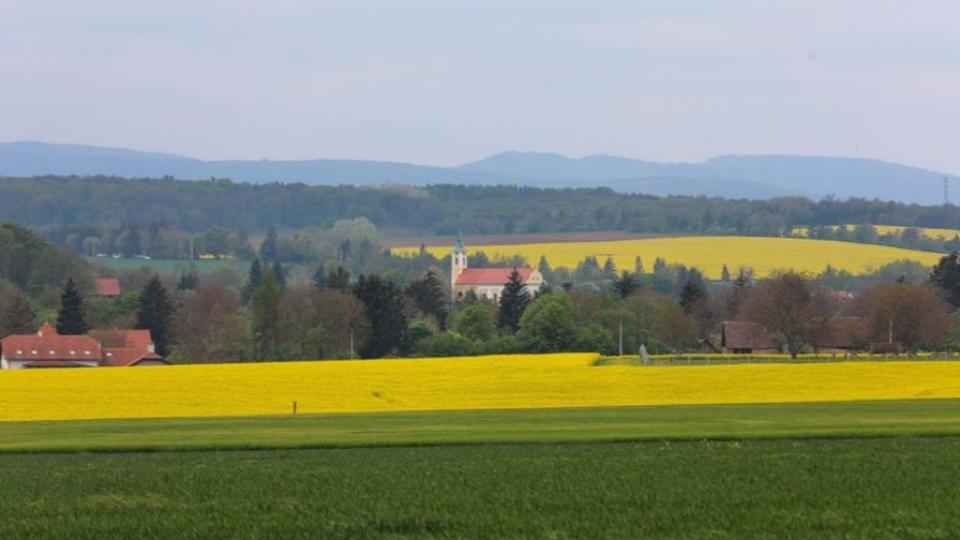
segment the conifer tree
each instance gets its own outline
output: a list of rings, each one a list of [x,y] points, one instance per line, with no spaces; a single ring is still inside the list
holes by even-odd
[[[361,275],[353,289],[354,295],[364,304],[367,317],[370,323],[370,338],[361,352],[362,356],[369,358],[383,357],[394,353],[402,346],[407,328],[407,321],[404,308],[404,297],[400,288],[376,275],[365,276]]]
[[[938,287],[942,290],[947,301],[955,308],[960,307],[960,257],[957,252],[954,252],[941,258],[933,270],[930,278],[930,282]]]
[[[637,255],[635,259],[635,274],[641,275],[645,273],[644,265],[641,256]]]
[[[246,304],[250,301],[263,278],[263,270],[261,262],[259,258],[254,258],[251,263],[248,273],[248,281],[243,291],[242,298],[243,303]]]
[[[349,290],[350,275],[341,265],[336,268],[331,270],[328,274],[326,282],[328,288],[345,292]]]
[[[691,269],[681,289],[679,302],[684,311],[689,314],[694,313],[706,299],[706,292],[702,277],[696,270]]]
[[[260,256],[267,265],[278,260],[278,236],[274,227],[271,225],[264,240],[260,247]]]
[[[616,266],[612,258],[608,256],[605,261],[603,269],[604,276],[608,279],[616,279],[617,275],[617,271]]]
[[[441,331],[445,331],[448,313],[447,300],[444,285],[437,277],[433,270],[428,270],[424,277],[411,283],[406,291],[422,314],[434,317]]]
[[[553,278],[553,272],[551,267],[546,257],[547,256],[541,256],[538,263],[538,270],[545,281],[550,282]]]
[[[272,266],[271,271],[273,275],[274,281],[277,287],[281,292],[286,290],[287,287],[285,271],[282,265],[277,261],[275,261]]]
[[[530,300],[520,275],[515,267],[510,275],[501,295],[497,323],[498,328],[515,334],[519,327],[520,320]]]
[[[251,329],[256,357],[261,360],[274,358],[280,351],[281,339],[280,310],[281,294],[275,282],[273,272],[265,272],[251,299],[252,314]]]
[[[614,287],[623,299],[627,297],[640,288],[640,284],[635,275],[623,270],[619,279],[614,280]]]
[[[721,274],[721,281],[726,283],[730,281],[730,273],[728,268],[726,264],[725,263],[722,267]]]
[[[191,262],[190,268],[182,272],[177,285],[178,290],[182,291],[193,290],[197,287],[199,280],[195,266]]]
[[[85,314],[83,300],[78,291],[76,284],[71,277],[66,283],[65,287],[61,295],[61,305],[58,314],[56,326],[58,333],[65,335],[78,335],[85,334],[89,329],[85,319]]]
[[[36,313],[28,298],[17,290],[0,308],[0,339],[11,334],[29,334],[34,332],[36,328],[35,323]]]
[[[154,276],[143,289],[140,296],[135,328],[150,331],[157,353],[165,357],[169,352],[171,326],[173,319],[175,307],[167,291],[160,281],[159,276]]]

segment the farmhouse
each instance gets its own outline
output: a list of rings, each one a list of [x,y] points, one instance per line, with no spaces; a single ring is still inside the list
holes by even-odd
[[[463,297],[471,291],[479,298],[488,299],[498,301],[507,282],[512,272],[517,271],[528,295],[535,295],[545,284],[542,274],[536,269],[526,268],[469,268],[467,253],[461,236],[458,236],[451,254],[451,297],[456,300]]]
[[[721,345],[725,352],[739,354],[762,353],[780,353],[780,345],[769,333],[761,323],[742,321],[727,321],[722,324]]]
[[[162,365],[167,363],[155,351],[149,330],[94,330],[88,335],[60,335],[52,325],[45,323],[35,334],[8,336],[0,341],[0,369],[44,368],[53,367],[108,367]]]

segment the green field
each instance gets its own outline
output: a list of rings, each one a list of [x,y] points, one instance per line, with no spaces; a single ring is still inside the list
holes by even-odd
[[[178,273],[189,268],[191,261],[180,259],[146,259],[124,258],[117,259],[109,257],[85,257],[89,262],[100,264],[115,271],[130,270],[135,270],[145,267],[154,272],[161,273],[173,272]],[[232,259],[211,259],[207,260],[193,260],[194,265],[199,273],[210,272],[224,267],[231,268],[240,272],[244,272],[248,263]]]
[[[960,529],[960,399],[861,402],[416,412],[189,419],[0,422],[0,538],[596,538],[680,537],[687,538],[956,538]]]
[[[95,454],[25,454],[0,456],[0,499],[0,538],[369,538],[373,537],[508,538],[745,538],[955,538],[960,535],[960,438],[888,438],[791,441],[603,443],[246,451]]]
[[[408,412],[186,419],[0,422],[0,452],[43,451],[122,451],[302,448],[459,444],[601,442],[615,441],[843,437],[914,436],[960,436],[960,399],[745,405],[718,405],[462,411]]]

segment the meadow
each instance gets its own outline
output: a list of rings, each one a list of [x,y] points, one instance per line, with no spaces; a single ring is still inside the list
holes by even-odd
[[[11,370],[0,372],[0,420],[36,420],[166,417],[205,417],[291,414],[295,401],[299,413],[325,413],[450,410],[745,403],[775,403],[960,397],[960,361],[854,362],[788,364],[738,364],[718,366],[644,366],[620,365],[596,366],[598,354],[549,354],[449,358],[188,365],[146,368]]]
[[[0,538],[421,538],[754,538],[955,538],[960,536],[960,438],[890,438],[874,439],[661,442],[558,445],[481,445],[391,448],[91,454],[21,454],[0,456],[0,499]]]
[[[915,227],[921,236],[933,239],[950,240],[959,235],[960,235],[960,230],[942,228],[920,227]],[[881,235],[891,234],[900,235],[903,231],[910,227],[895,225],[872,225],[877,233]],[[802,237],[808,236],[810,230],[805,227],[798,227],[793,230],[794,235]],[[858,226],[854,224],[847,224],[846,226],[849,231],[852,231]],[[839,226],[835,225],[829,228],[836,230]]]
[[[719,279],[724,265],[733,273],[740,267],[751,267],[760,276],[765,276],[778,269],[787,269],[814,274],[821,272],[829,265],[856,274],[862,274],[896,260],[907,259],[933,266],[942,254],[893,247],[827,240],[795,238],[722,236],[679,236],[663,238],[648,238],[595,242],[561,242],[483,245],[474,247],[471,251],[484,253],[491,258],[508,258],[518,254],[533,265],[537,264],[541,256],[545,256],[552,267],[574,268],[587,256],[597,257],[601,265],[609,256],[619,269],[633,270],[636,256],[641,257],[648,271],[652,268],[654,260],[659,257],[670,263],[678,263],[699,268],[709,279]],[[433,246],[425,248],[436,257],[446,257],[451,252],[451,246]],[[392,248],[398,255],[415,255],[420,247],[400,247]]]

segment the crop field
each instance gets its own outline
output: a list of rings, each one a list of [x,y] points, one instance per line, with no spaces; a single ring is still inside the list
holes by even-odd
[[[949,240],[960,234],[960,230],[953,229],[922,227],[915,227],[921,236],[934,239]],[[890,234],[900,234],[909,227],[896,225],[874,225],[875,230],[881,235]],[[793,234],[803,237],[808,236],[810,230],[806,227],[794,228]],[[854,224],[846,224],[847,229],[852,231],[858,226]],[[832,229],[837,229],[838,225],[829,227]]]
[[[885,438],[879,439],[660,442],[557,445],[498,445],[344,449],[90,454],[17,454],[0,456],[0,499],[0,537],[5,538],[606,538],[955,538],[960,536],[960,438]]]
[[[537,264],[541,256],[545,256],[552,267],[573,268],[587,256],[596,256],[601,265],[607,257],[611,257],[619,269],[634,269],[635,257],[640,256],[649,271],[658,256],[670,263],[680,263],[701,269],[707,278],[718,279],[725,264],[732,273],[741,267],[752,267],[761,277],[779,269],[789,269],[802,272],[819,273],[828,265],[857,274],[863,273],[896,260],[909,259],[933,266],[942,254],[885,246],[826,240],[794,238],[722,236],[680,236],[664,238],[648,238],[599,242],[563,242],[485,245],[474,247],[473,252],[482,251],[492,258],[520,255],[533,265]],[[426,248],[430,253],[441,258],[450,254],[451,246],[435,246]],[[419,247],[397,247],[392,250],[401,255],[415,255]]]
[[[204,417],[290,414],[296,401],[299,413],[326,413],[658,405],[689,404],[775,403],[960,397],[960,361],[858,362],[787,364],[742,364],[718,366],[595,366],[597,354],[553,354],[423,359],[332,361],[169,366],[149,368],[14,370],[0,372],[0,420],[37,420],[162,417]]]
[[[124,270],[135,270],[145,267],[154,272],[180,272],[186,270],[190,267],[190,261],[179,259],[147,259],[125,258],[115,259],[111,257],[85,257],[89,262],[100,264],[117,271]],[[195,269],[201,273],[213,271],[222,268],[230,268],[241,272],[246,270],[247,263],[243,261],[223,259],[206,259],[193,261]]]

